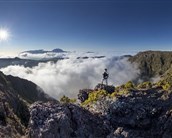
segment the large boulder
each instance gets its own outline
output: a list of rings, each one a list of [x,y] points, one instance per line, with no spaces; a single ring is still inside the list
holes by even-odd
[[[91,112],[81,107],[74,105],[70,104],[72,105],[69,105],[69,108],[71,112],[72,116],[73,123],[74,127],[74,129],[73,129],[75,133],[74,137],[79,138],[104,138],[110,133],[111,127],[110,123],[104,116],[100,116],[97,114]]]
[[[73,131],[72,127],[71,116],[70,112],[68,108],[60,105],[57,103],[50,103],[52,102],[45,103],[37,102],[39,103],[35,103],[30,107],[30,111],[31,117],[29,123],[29,128],[28,137],[33,138],[58,138],[62,137],[66,138],[71,137]]]
[[[79,91],[78,98],[81,102],[83,102],[88,99],[89,93],[93,92],[93,90],[89,89],[83,89]]]
[[[115,91],[115,87],[111,85],[111,86],[103,84],[97,84],[99,85],[95,85],[97,86],[93,89],[97,91],[98,90],[102,90],[103,89],[107,91],[105,92],[108,92],[110,94],[114,92]]]
[[[78,106],[70,104],[68,105],[61,105],[58,103],[50,103],[52,102],[44,103],[40,102],[38,103],[34,103],[30,108],[31,117],[29,122],[29,126],[28,137],[31,138],[57,138],[61,137],[65,138],[69,138],[73,137],[78,138],[86,138],[91,137],[89,138],[100,137],[106,137],[110,132],[109,122],[104,120],[103,118],[93,114],[90,112]]]

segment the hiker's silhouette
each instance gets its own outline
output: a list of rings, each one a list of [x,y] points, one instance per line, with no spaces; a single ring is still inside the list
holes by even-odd
[[[103,74],[102,85],[105,80],[106,85],[108,85],[108,79],[109,75],[107,71],[107,70],[106,68]]]

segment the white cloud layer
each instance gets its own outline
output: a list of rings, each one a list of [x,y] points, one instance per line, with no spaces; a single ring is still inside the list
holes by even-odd
[[[70,97],[76,97],[78,93],[79,89],[90,88],[94,88],[97,84],[101,82],[102,78],[102,74],[104,70],[104,68],[107,68],[110,75],[109,80],[109,84],[112,85],[119,85],[131,80],[135,79],[138,76],[139,72],[135,66],[131,64],[127,61],[127,58],[111,57],[112,58],[92,59],[93,58],[85,59],[80,59],[72,58],[59,61],[56,63],[49,62],[47,63],[41,63],[37,66],[32,68],[26,68],[23,66],[10,66],[1,69],[5,74],[9,75],[17,76],[31,81],[35,83],[42,88],[46,93],[55,98],[59,99],[62,95],[66,95]]]
[[[35,60],[44,59],[59,58],[70,58],[85,57],[91,57],[98,56],[102,56],[102,55],[96,52],[97,53],[91,52],[77,52],[73,51],[75,52],[64,52],[60,53],[52,52],[42,53],[38,53],[34,54],[26,52],[22,53],[21,53],[17,56],[22,59],[37,59]]]
[[[34,54],[27,52],[25,52],[18,54],[18,57],[22,59],[37,59],[35,60],[44,59],[59,58],[71,58],[84,57],[88,57],[103,56],[109,57],[109,58],[113,56],[114,55],[120,56],[122,55],[126,55],[130,54],[131,55],[135,54],[135,52],[126,52],[120,51],[122,52],[118,51],[110,51],[94,52],[78,52],[74,51],[72,52],[66,52],[58,53],[54,52],[40,53]]]

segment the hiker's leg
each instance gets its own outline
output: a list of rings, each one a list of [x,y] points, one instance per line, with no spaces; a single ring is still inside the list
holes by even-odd
[[[103,86],[104,79],[102,79],[102,84]]]
[[[108,79],[106,79],[106,85],[108,85]]]

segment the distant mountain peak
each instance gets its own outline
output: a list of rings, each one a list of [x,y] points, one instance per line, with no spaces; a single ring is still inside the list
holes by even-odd
[[[38,49],[40,50],[31,50],[20,52],[23,53],[30,53],[35,54],[42,53],[46,52],[42,49]]]
[[[55,48],[57,49],[54,49],[50,51],[49,51],[42,49],[34,50],[30,50],[22,52],[20,53],[24,53],[37,54],[42,54],[51,52],[58,53],[67,52],[59,48]]]
[[[60,52],[65,52],[65,51],[59,48],[55,48],[57,49],[54,49],[50,52],[62,53]]]

